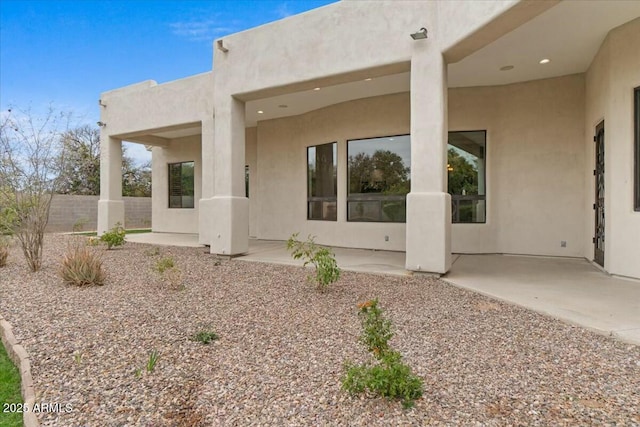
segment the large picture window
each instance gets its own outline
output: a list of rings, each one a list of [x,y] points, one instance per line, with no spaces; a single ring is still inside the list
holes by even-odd
[[[448,181],[448,191],[451,195],[452,203],[452,223],[484,223],[486,219],[486,182],[485,177],[486,155],[486,131],[481,131],[448,132],[448,155],[447,159]]]
[[[337,146],[336,142],[309,147],[307,148],[308,178],[308,214],[307,218],[311,220],[318,220],[337,221]]]
[[[396,136],[354,140],[350,140],[347,145],[348,157],[348,182],[347,209],[348,221],[369,222],[406,222],[406,195],[410,190],[410,176],[411,148],[409,135]]]
[[[194,208],[194,164],[193,160],[188,162],[174,163],[168,165],[169,167],[169,208]]]
[[[634,210],[640,212],[640,86],[634,89],[634,129],[635,145],[634,178],[635,185],[634,198]]]

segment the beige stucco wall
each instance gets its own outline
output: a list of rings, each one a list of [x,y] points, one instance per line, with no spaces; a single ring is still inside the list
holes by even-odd
[[[298,116],[259,122],[257,128],[257,188],[250,196],[252,206],[257,206],[257,218],[256,236],[263,239],[287,239],[293,232],[300,232],[304,238],[308,234],[318,235],[317,242],[338,246],[396,250],[405,251],[405,224],[360,223],[346,222],[346,201],[347,159],[346,140],[353,139],[403,134],[409,133],[409,93],[401,93],[346,102]],[[306,147],[331,142],[338,142],[338,221],[307,221]],[[385,241],[385,236],[389,236],[389,241]]]
[[[605,123],[605,269],[612,274],[640,278],[640,212],[633,211],[633,88],[640,86],[640,55],[637,50],[640,43],[640,19],[636,19],[611,31],[603,43],[586,74],[586,98],[585,147],[587,159],[583,175],[588,185],[586,202],[583,208],[589,213],[585,229],[585,257],[593,260],[593,244],[590,240],[594,233],[594,214],[591,206],[594,202],[595,194],[594,181],[592,173],[595,163],[593,136],[597,124],[604,119]]]
[[[468,253],[506,253],[569,256],[582,256],[584,249],[584,115],[584,75],[575,75],[506,86],[456,89],[449,90],[449,130],[487,130],[487,224],[453,224],[452,251]],[[318,235],[320,242],[339,246],[399,250],[405,250],[404,224],[346,223],[346,140],[407,133],[409,129],[409,94],[404,93],[347,102],[295,117],[259,122],[257,129],[257,169],[251,176],[258,181],[256,190],[251,195],[253,230],[260,239],[285,239],[293,232]],[[306,220],[306,146],[338,141],[338,222]],[[559,246],[562,239],[568,243],[566,247]],[[390,237],[388,242],[383,241],[386,234]]]
[[[413,42],[409,34],[424,26],[433,28],[432,24],[435,20],[435,2],[395,1],[391,2],[339,2],[279,21],[225,37],[224,44],[229,50],[228,54],[214,48],[214,60],[216,71],[216,87],[230,94],[244,93],[301,82],[320,79],[367,68],[402,62],[408,63],[412,55]]]
[[[581,256],[584,252],[584,211],[585,189],[583,178],[584,162],[584,75],[574,75],[558,78],[494,87],[458,88],[449,90],[449,130],[487,130],[487,224],[454,224],[452,228],[452,252],[529,254],[536,255]],[[561,247],[560,241],[567,241],[567,247]]]
[[[107,123],[105,129],[112,136],[188,123],[198,122],[213,114],[213,72],[208,72],[161,84],[150,80],[133,85],[102,93],[100,98],[107,107],[101,107],[101,121]]]
[[[321,79],[365,69],[410,61],[416,45],[409,35],[422,27],[427,27],[431,44],[436,44],[441,51],[448,49],[460,40],[521,3],[517,0],[491,1],[429,1],[395,0],[391,1],[342,1],[279,21],[225,37],[223,41],[228,54],[214,48],[214,62],[216,66],[216,83],[229,94],[243,94],[268,88]],[[510,17],[505,21],[522,20],[534,16],[537,12],[521,10],[517,16]],[[508,22],[503,22],[504,32],[509,28]]]
[[[213,73],[209,72],[158,85],[152,80],[102,93],[100,101],[101,141],[101,192],[98,207],[98,235],[109,229],[117,222],[123,222],[125,213],[121,193],[121,165],[122,153],[121,141],[128,140],[154,145],[155,157],[165,161],[162,157],[172,150],[170,145],[164,153],[159,147],[165,147],[170,140],[151,135],[159,130],[182,126],[193,127],[200,126],[203,134],[209,136],[213,113]],[[154,191],[161,191],[162,198],[153,197],[154,230],[175,230],[181,232],[196,232],[198,228],[198,216],[191,213],[163,212],[166,207],[166,170],[159,168],[154,161],[153,180]],[[169,228],[172,221],[183,221],[187,223],[176,224]],[[200,183],[198,183],[198,199],[200,196]],[[199,150],[196,160],[201,160]],[[196,171],[200,171],[200,166],[196,165]],[[202,122],[210,127],[203,127]],[[188,155],[194,154],[187,150]],[[206,178],[211,174],[205,173]]]
[[[201,197],[202,174],[201,147],[200,136],[192,136],[172,140],[167,148],[154,147],[152,151],[152,219],[152,228],[154,232],[198,233],[198,201]],[[194,161],[195,186],[195,208],[168,208],[168,163]]]
[[[408,130],[413,136],[412,155],[424,157],[423,168],[416,171],[407,205],[408,222],[406,227],[400,225],[388,226],[390,234],[375,234],[380,228],[368,224],[349,225],[348,229],[356,238],[339,237],[345,245],[407,250],[407,269],[445,273],[451,265],[450,246],[449,197],[445,191],[446,99],[446,70],[441,51],[445,38],[438,24],[438,2],[397,0],[386,2],[341,2],[271,24],[228,36],[221,40],[225,49],[214,48],[215,77],[214,82],[215,100],[214,197],[200,204],[204,216],[222,217],[213,224],[212,235],[200,240],[211,242],[211,251],[215,253],[241,253],[247,249],[245,230],[251,228],[245,200],[242,196],[243,170],[246,158],[243,102],[286,93],[411,70],[410,114],[411,122]],[[447,22],[441,27],[456,25],[464,30],[450,37],[462,37],[465,31],[472,31],[519,2],[510,1],[497,3],[480,2],[475,6],[473,20]],[[417,43],[408,36],[423,26],[429,29],[429,43]],[[257,236],[286,238],[283,230],[262,229],[258,220]],[[260,176],[269,176],[261,160],[262,130],[258,124],[258,166]],[[325,225],[312,224],[314,234],[332,233]],[[262,210],[272,208],[268,202],[258,202],[260,219]],[[340,224],[333,229],[343,237],[346,230]],[[495,37],[501,32],[494,28],[486,33]],[[282,170],[273,170],[274,175],[283,174]],[[534,16],[523,12],[520,17]],[[324,27],[331,30],[317,32]]]

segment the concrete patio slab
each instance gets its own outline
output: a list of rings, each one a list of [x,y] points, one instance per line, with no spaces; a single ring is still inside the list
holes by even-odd
[[[404,275],[412,274],[404,269],[405,261],[405,256],[404,252],[381,251],[360,249],[332,248],[335,254],[337,263],[340,268],[346,271],[352,271],[383,274]],[[286,243],[281,241],[272,241],[251,239],[249,242],[249,253],[238,258],[244,261],[268,262],[272,263],[291,265],[301,265],[304,263],[300,260],[294,260],[286,249]]]
[[[198,234],[174,233],[169,233],[151,232],[149,233],[126,234],[125,238],[127,242],[141,243],[165,246],[198,247],[205,247],[198,243]]]
[[[629,342],[640,344],[640,281],[612,277],[596,268],[584,259],[556,258],[498,255],[460,255],[454,263],[450,272],[441,279],[455,285],[529,308],[534,310],[608,335],[612,335]]]

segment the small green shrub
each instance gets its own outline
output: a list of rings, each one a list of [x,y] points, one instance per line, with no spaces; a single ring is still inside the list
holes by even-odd
[[[156,262],[155,266],[155,270],[161,274],[163,274],[168,270],[174,268],[175,268],[175,262],[173,258],[171,257],[164,257]]]
[[[392,325],[391,321],[385,318],[382,311],[378,306],[378,300],[374,299],[358,305],[363,330],[360,340],[367,348],[376,362],[357,365],[345,363],[346,373],[342,380],[342,388],[351,394],[357,394],[367,391],[392,399],[401,399],[404,407],[408,408],[413,406],[415,400],[421,397],[423,393],[423,382],[419,377],[413,374],[410,367],[403,363],[401,354],[390,347],[389,341],[393,336]]]
[[[158,272],[160,276],[163,280],[167,281],[172,289],[181,290],[185,289],[182,279],[182,274],[181,270],[177,267],[173,258],[171,257],[164,257],[156,262],[154,269]]]
[[[124,245],[125,241],[125,234],[126,234],[125,230],[119,222],[110,231],[106,232],[101,236],[100,241],[107,243],[107,250],[109,250],[113,247],[120,246]]]
[[[9,251],[10,240],[1,235],[0,236],[0,267],[2,267],[6,266],[8,257]]]
[[[157,363],[159,356],[159,355],[158,351],[154,349],[150,353],[147,361],[146,368],[147,372],[153,372]]]
[[[78,286],[97,285],[103,285],[105,280],[105,274],[102,268],[102,260],[94,253],[86,247],[80,246],[75,246],[64,255],[59,273],[65,283]]]
[[[219,338],[218,334],[213,331],[209,330],[202,330],[191,336],[191,340],[199,342],[206,345],[207,344],[211,343],[211,342],[219,339]]]
[[[309,276],[310,281],[315,280],[318,289],[322,293],[326,291],[329,285],[335,282],[339,279],[341,271],[337,265],[334,254],[328,248],[317,245],[314,240],[315,236],[308,236],[307,241],[302,242],[298,240],[298,233],[294,233],[287,241],[287,249],[291,252],[293,259],[304,259],[304,267],[312,263],[316,270],[316,275],[314,280]]]

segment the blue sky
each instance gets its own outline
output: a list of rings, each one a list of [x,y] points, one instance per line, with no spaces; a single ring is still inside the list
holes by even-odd
[[[181,0],[0,0],[0,110],[4,111],[10,106],[29,108],[36,114],[42,114],[51,103],[58,110],[74,112],[80,123],[94,124],[99,118],[98,100],[101,92],[151,79],[161,83],[212,70],[212,44],[214,39],[332,3],[337,0]],[[132,146],[129,151],[135,158],[144,154]]]

